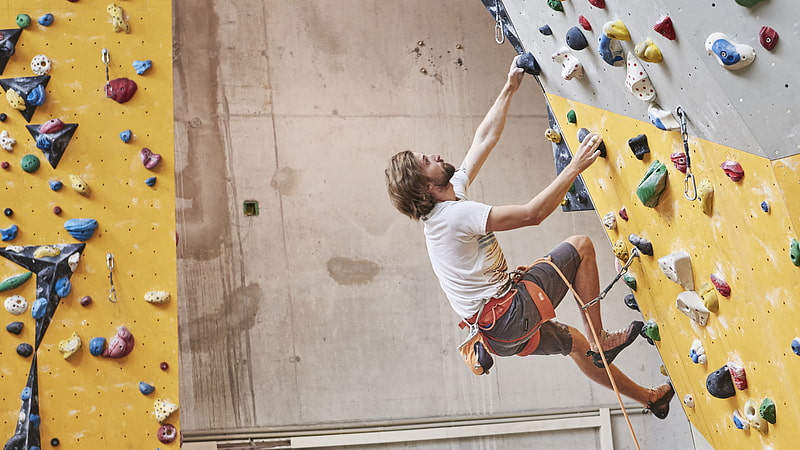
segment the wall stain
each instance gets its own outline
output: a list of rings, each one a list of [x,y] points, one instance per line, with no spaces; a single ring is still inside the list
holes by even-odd
[[[287,195],[292,193],[296,185],[296,172],[294,169],[287,167],[283,167],[278,169],[270,182],[271,187],[277,190],[280,195]]]
[[[349,258],[339,257],[333,257],[327,261],[327,269],[330,276],[338,283],[342,285],[354,285],[365,284],[369,282],[381,271],[381,267],[377,264],[371,261],[365,260],[357,260]]]

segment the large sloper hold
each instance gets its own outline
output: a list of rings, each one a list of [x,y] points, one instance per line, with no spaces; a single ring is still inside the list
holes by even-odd
[[[641,200],[643,205],[652,208],[657,206],[661,196],[666,188],[667,180],[667,169],[665,165],[658,160],[654,160],[649,167],[639,184],[636,190],[637,197]]]
[[[56,168],[72,138],[78,126],[78,123],[64,123],[58,119],[53,119],[43,124],[35,125],[26,125],[26,127],[36,143],[36,147],[40,149],[43,153],[52,167]]]
[[[694,290],[694,285],[693,274],[690,256],[687,252],[679,251],[665,256],[658,259],[658,264],[663,273],[672,281],[679,284],[687,290],[691,291]]]
[[[710,312],[703,302],[702,298],[694,291],[684,291],[677,296],[676,303],[676,308],[700,326],[706,326],[710,315]]]
[[[17,28],[15,29],[0,29],[0,74],[2,74],[6,67],[10,58],[15,54],[15,47],[19,39],[22,32],[22,28]]]
[[[40,424],[38,386],[38,369],[37,356],[34,354],[26,385],[21,394],[22,403],[17,423],[14,434],[6,443],[3,450],[29,450],[35,448],[41,448],[41,437],[39,429]]]
[[[709,393],[714,397],[722,399],[731,397],[735,395],[735,391],[732,379],[727,365],[725,365],[708,375],[706,381],[706,387]]]
[[[49,74],[44,76],[22,77],[4,79],[0,79],[0,86],[8,95],[9,89],[15,92],[24,100],[24,110],[19,110],[26,122],[30,121],[38,105],[34,105],[29,102],[28,97],[30,93],[41,86],[41,89],[45,89],[50,79]]]

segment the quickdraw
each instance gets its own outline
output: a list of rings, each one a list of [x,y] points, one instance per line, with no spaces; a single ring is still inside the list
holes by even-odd
[[[639,257],[640,250],[635,246],[631,251],[630,256],[626,262],[622,267],[615,277],[601,293],[597,297],[585,304],[579,307],[581,310],[585,310],[605,298],[605,297],[612,288],[619,280],[628,270],[634,259]]]
[[[688,138],[686,114],[682,107],[678,106],[676,110],[679,117],[681,133],[686,161],[686,176],[684,180],[684,195],[688,200],[693,201],[698,198],[697,189],[695,179],[691,171],[691,166],[690,151],[688,143]]]
[[[496,21],[495,28],[495,40],[498,45],[503,44],[505,40],[505,35],[503,31],[503,24],[501,16],[500,0],[496,0],[495,3],[496,16],[495,17]]]

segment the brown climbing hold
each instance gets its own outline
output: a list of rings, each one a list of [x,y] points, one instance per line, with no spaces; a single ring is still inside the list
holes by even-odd
[[[737,161],[727,160],[719,166],[724,170],[725,173],[732,181],[737,182],[741,180],[744,175],[744,171],[742,167]]]

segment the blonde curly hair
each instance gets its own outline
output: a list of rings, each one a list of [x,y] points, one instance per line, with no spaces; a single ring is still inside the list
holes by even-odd
[[[429,177],[422,173],[421,166],[412,151],[403,151],[394,155],[391,159],[389,165],[385,171],[385,177],[389,196],[392,203],[400,212],[414,220],[418,221],[429,213],[434,208],[435,202],[428,191],[427,184],[431,181]]]

